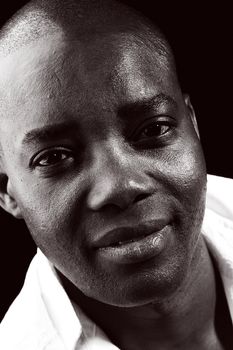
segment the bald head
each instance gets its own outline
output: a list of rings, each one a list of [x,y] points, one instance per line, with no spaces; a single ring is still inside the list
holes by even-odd
[[[74,285],[91,298],[113,305],[122,306],[144,305],[154,300],[154,294],[160,297],[178,285],[185,274],[182,268],[194,253],[190,250],[199,232],[204,190],[204,164],[195,127],[195,120],[189,100],[182,93],[171,65],[172,55],[168,45],[158,29],[134,11],[116,1],[102,0],[61,1],[55,0],[37,0],[31,2],[17,14],[3,29],[1,37],[0,76],[0,102],[1,110],[0,137],[3,153],[0,171],[5,176],[0,183],[0,205],[17,218],[24,218],[35,241],[48,258]],[[131,269],[126,268],[122,273],[119,267],[148,260],[154,256],[154,251],[143,252],[121,253],[110,253],[103,257],[95,243],[116,227],[135,227],[143,221],[152,222],[155,216],[173,230],[170,241],[163,237],[155,248],[156,256],[165,250],[166,256],[159,262],[158,273],[141,271],[126,275]],[[185,232],[189,233],[184,245],[176,236],[183,237]],[[188,220],[176,229],[170,223],[181,223],[186,216]],[[153,286],[145,297],[143,295],[149,284]],[[150,281],[144,279],[144,275],[152,276]],[[165,235],[170,238],[169,227]]]
[[[59,32],[70,38],[81,41],[88,38],[90,40],[97,35],[105,35],[117,33],[133,33],[141,41],[151,48],[153,53],[159,56],[162,62],[170,65],[175,68],[173,55],[170,46],[161,32],[154,24],[133,9],[125,5],[118,1],[110,0],[33,0],[29,2],[10,19],[2,29],[0,33],[0,57],[3,57],[42,37]]]

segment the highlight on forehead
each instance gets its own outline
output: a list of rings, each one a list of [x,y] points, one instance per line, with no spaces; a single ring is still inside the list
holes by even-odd
[[[156,26],[133,9],[123,4],[119,1],[107,0],[31,0],[9,20],[0,32],[0,56],[4,56],[40,38],[60,31],[67,36],[80,40],[84,37],[100,34],[116,33],[121,32],[125,33],[129,32],[136,34],[142,42],[147,42],[156,52],[163,59],[171,64],[175,68],[172,51],[164,36]]]

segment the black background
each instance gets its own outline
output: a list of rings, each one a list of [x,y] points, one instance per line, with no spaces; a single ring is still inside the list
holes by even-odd
[[[208,173],[233,178],[232,151],[232,136],[233,132],[232,113],[232,62],[232,27],[230,19],[230,8],[226,2],[204,2],[200,3],[192,1],[180,2],[164,1],[160,3],[145,0],[140,3],[132,0],[123,2],[131,3],[158,23],[167,36],[173,47],[177,61],[179,76],[184,91],[189,93],[197,116],[202,143],[206,159]],[[35,246],[23,222],[12,218],[0,209],[0,259],[1,293],[0,320],[21,288],[27,267],[36,250]],[[9,1],[6,9],[0,6],[0,18],[1,24],[26,1],[17,1],[17,5]]]

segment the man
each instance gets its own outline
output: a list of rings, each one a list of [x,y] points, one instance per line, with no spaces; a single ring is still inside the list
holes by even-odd
[[[39,249],[28,271],[24,288],[2,322],[0,334],[1,347],[5,349],[163,349],[231,349],[233,344],[232,327],[233,260],[232,255],[233,214],[230,202],[223,203],[212,194],[208,198],[208,207],[205,212],[206,190],[206,170],[194,112],[189,97],[182,94],[176,74],[173,56],[168,43],[157,28],[132,10],[115,1],[77,1],[39,0],[28,3],[2,30],[0,59],[1,117],[0,131],[1,147],[1,206],[17,218],[24,219]],[[210,178],[208,187],[215,187],[216,180],[221,191],[232,192],[232,181]],[[217,207],[217,213],[210,211],[209,207]]]

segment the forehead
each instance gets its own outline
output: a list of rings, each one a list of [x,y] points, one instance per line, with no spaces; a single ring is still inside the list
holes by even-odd
[[[50,35],[28,45],[1,60],[0,77],[0,85],[2,104],[6,109],[5,114],[9,116],[7,125],[8,129],[11,120],[11,126],[16,122],[22,121],[21,125],[25,130],[34,127],[39,127],[52,122],[51,115],[55,115],[57,120],[64,113],[79,116],[91,110],[102,113],[103,109],[113,108],[117,104],[123,104],[127,102],[133,102],[139,99],[148,98],[157,93],[166,92],[172,96],[177,93],[176,79],[171,69],[151,47],[136,35],[131,33],[91,35],[91,38],[87,35],[80,40],[68,38],[60,31],[55,35]]]
[[[48,73],[52,70],[69,68],[70,71],[74,71],[79,74],[86,73],[82,75],[87,77],[90,73],[94,75],[100,71],[106,75],[111,74],[112,78],[121,74],[127,77],[129,73],[140,68],[140,72],[145,74],[158,69],[163,70],[163,74],[170,69],[169,64],[165,57],[158,53],[155,48],[145,34],[143,39],[141,33],[134,32],[102,33],[93,33],[83,35],[77,39],[73,36],[69,36],[59,30],[57,33],[44,36],[31,43],[24,46],[6,57],[0,58],[1,65],[0,72],[1,81],[5,81],[10,80],[13,85],[19,81],[23,73],[24,79],[28,83],[31,77],[44,71]]]

